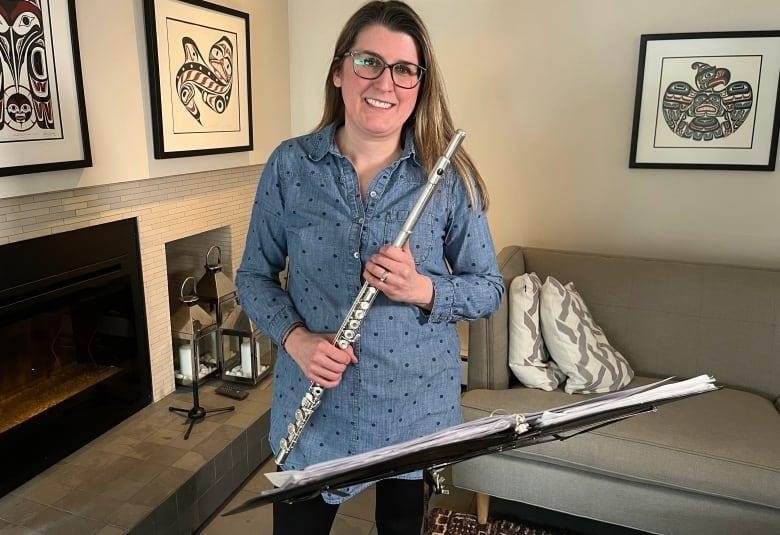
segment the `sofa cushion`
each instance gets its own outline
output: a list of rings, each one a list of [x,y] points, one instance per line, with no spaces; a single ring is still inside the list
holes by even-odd
[[[640,483],[680,489],[709,496],[722,497],[780,509],[780,418],[771,401],[763,397],[735,389],[724,389],[658,406],[658,413],[641,415],[565,440],[502,452],[497,455],[510,455],[545,463],[565,466]],[[568,395],[560,390],[549,392],[519,387],[505,390],[473,390],[465,393],[462,402],[465,418],[470,419],[484,416],[498,409],[510,412],[531,412],[567,404],[591,397],[582,395]],[[636,377],[630,387],[646,384],[656,379]]]
[[[526,273],[514,278],[511,282],[509,292],[509,352],[508,361],[510,369],[523,385],[548,391],[554,390],[567,378],[553,360],[551,361],[544,345],[540,330],[539,317],[541,281],[535,273]]]
[[[541,326],[543,338],[552,358],[567,376],[565,387],[566,393],[603,393],[619,390],[630,382],[634,374],[627,361],[609,342],[601,329],[594,320],[586,304],[571,282],[565,286],[553,277],[548,276],[541,290]]]

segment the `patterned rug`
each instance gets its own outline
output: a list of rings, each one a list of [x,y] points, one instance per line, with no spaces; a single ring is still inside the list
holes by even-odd
[[[504,520],[489,521],[485,524],[479,524],[476,515],[437,508],[433,508],[426,519],[427,525],[426,535],[562,535],[566,532],[558,531],[551,531],[545,528],[529,524],[519,524]]]

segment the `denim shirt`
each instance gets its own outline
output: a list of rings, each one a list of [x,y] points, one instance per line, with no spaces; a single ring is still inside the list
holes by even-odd
[[[464,185],[451,166],[441,179],[409,238],[417,270],[433,280],[434,298],[432,310],[426,312],[411,304],[394,302],[380,293],[361,323],[359,339],[352,345],[359,362],[347,368],[338,387],[324,391],[322,402],[285,462],[284,469],[301,469],[318,462],[359,453],[422,436],[461,422],[460,395],[461,374],[460,347],[455,321],[486,317],[498,309],[504,289],[485,212],[473,209]],[[384,244],[393,242],[426,184],[428,175],[417,159],[412,130],[407,130],[401,157],[372,179],[365,199],[361,199],[358,176],[351,162],[341,154],[335,142],[335,124],[320,131],[283,142],[272,154],[264,167],[253,207],[243,260],[236,277],[241,304],[255,324],[280,346],[281,338],[298,321],[313,332],[336,333],[363,285],[362,274],[366,261]],[[280,347],[276,359],[270,438],[274,455],[310,384],[295,361]],[[338,503],[345,498],[329,493],[323,496],[330,503]],[[280,285],[279,274],[287,267],[286,289]],[[364,485],[345,490],[349,496],[363,489]],[[420,471],[403,477],[420,477]]]

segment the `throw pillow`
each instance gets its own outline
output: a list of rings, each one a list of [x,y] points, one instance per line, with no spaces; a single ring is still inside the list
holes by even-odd
[[[625,358],[610,345],[603,331],[595,322],[584,301],[571,282],[565,286],[553,277],[547,277],[541,291],[541,331],[551,357],[567,376],[565,387],[566,393],[600,393],[616,391],[625,386],[633,379],[634,373]]]
[[[541,282],[536,273],[526,273],[513,279],[510,285],[509,296],[509,366],[513,373],[523,385],[548,391],[555,390],[567,377],[550,358],[544,346],[540,331],[539,316]]]

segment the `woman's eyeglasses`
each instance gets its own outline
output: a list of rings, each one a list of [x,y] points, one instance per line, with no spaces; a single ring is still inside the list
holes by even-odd
[[[377,56],[363,51],[352,51],[345,54],[342,57],[352,56],[353,69],[356,75],[364,79],[373,80],[379,78],[385,69],[389,68],[391,73],[391,78],[396,86],[407,89],[413,89],[419,82],[426,69],[416,64],[407,62],[399,62],[392,64],[387,64],[384,60]]]

